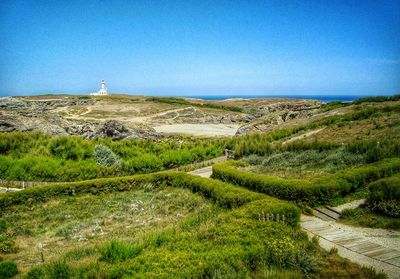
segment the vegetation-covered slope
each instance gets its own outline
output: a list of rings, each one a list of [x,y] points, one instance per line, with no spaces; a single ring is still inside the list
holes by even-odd
[[[397,100],[384,100],[378,103],[360,102],[344,106],[340,104],[320,110],[320,114],[290,126],[285,125],[269,132],[231,138],[209,139],[176,137],[158,139],[153,141],[136,139],[115,141],[104,139],[85,140],[79,137],[46,135],[41,133],[1,133],[0,138],[0,178],[10,180],[62,181],[67,183],[31,187],[17,192],[0,194],[0,277],[10,277],[17,267],[19,278],[175,278],[179,277],[212,278],[386,278],[370,269],[363,268],[339,257],[335,251],[325,252],[319,248],[317,239],[309,240],[299,227],[300,207],[336,202],[358,192],[368,195],[367,184],[374,181],[378,188],[397,178],[384,178],[400,172],[399,120],[399,105]],[[225,181],[202,178],[179,172],[155,172],[222,155],[225,148],[233,150],[236,162],[227,162],[214,165],[214,177]],[[323,129],[313,134],[308,132]]]

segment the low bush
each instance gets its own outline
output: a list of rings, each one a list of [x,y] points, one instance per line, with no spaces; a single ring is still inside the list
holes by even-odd
[[[9,133],[0,133],[0,178],[7,180],[30,181],[79,181],[103,177],[124,176],[141,173],[147,173],[172,168],[221,156],[227,139],[204,139],[182,138],[180,142],[176,139],[161,139],[156,141],[148,140],[130,139],[118,141],[113,141],[109,139],[101,139],[85,140],[76,136],[53,136],[40,133],[13,132]]]
[[[396,230],[400,230],[400,218],[392,217],[385,213],[374,211],[370,208],[368,204],[366,204],[354,209],[349,209],[343,210],[341,215],[340,222],[354,226],[368,227],[373,228],[379,228]]]
[[[332,175],[311,180],[289,179],[284,179],[267,175],[250,173],[243,171],[237,169],[237,162],[224,162],[213,165],[213,177],[218,179],[248,188],[252,190],[287,200],[291,200],[306,203],[310,205],[321,204],[327,203],[336,197],[350,193],[372,181],[376,180],[383,177],[390,176],[400,171],[400,158],[393,158],[356,168],[350,168]]]
[[[261,221],[275,221],[287,224],[294,227],[298,225],[300,218],[300,211],[297,207],[290,203],[284,203],[283,204],[281,200],[270,198],[263,199],[251,202],[245,205],[233,212],[233,215],[243,217],[250,218]]]
[[[265,213],[282,213],[287,210],[288,223],[295,225],[298,220],[298,210],[295,206],[279,200],[232,185],[219,181],[195,176],[180,172],[163,172],[158,173],[115,178],[107,178],[45,186],[40,186],[28,188],[22,191],[6,193],[0,196],[0,209],[3,210],[11,206],[23,203],[27,204],[46,201],[55,196],[64,195],[75,195],[84,193],[88,193],[96,195],[116,191],[127,191],[140,188],[151,183],[156,186],[165,185],[190,189],[192,192],[200,194],[206,198],[211,200],[223,208],[236,208],[256,200],[265,200],[265,205],[264,209]],[[278,209],[279,205],[286,209]]]
[[[264,158],[264,157],[254,154],[248,156],[243,158],[242,160],[247,163],[251,165],[259,165],[263,162]]]
[[[381,160],[384,158],[395,157],[400,157],[400,142],[397,140],[387,139],[383,139],[379,141],[372,139],[366,140],[356,140],[346,145],[345,148],[348,152],[361,155],[366,156],[366,161],[370,163]]]
[[[114,191],[127,191],[137,189],[142,185],[152,183],[159,185],[165,183],[171,174],[169,173],[156,173],[154,174],[146,174],[127,177],[109,178],[104,178],[77,182],[73,182],[51,185],[30,187],[22,191],[6,193],[0,196],[0,209],[4,209],[10,206],[18,204],[29,204],[46,201],[56,196],[63,195],[75,195],[84,193],[88,193],[96,195],[103,193],[106,193]]]
[[[123,261],[129,258],[132,258],[139,254],[142,251],[143,247],[135,245],[130,245],[116,241],[111,241],[111,243],[100,250],[101,255],[101,259],[110,263],[114,263]]]
[[[9,236],[5,235],[0,235],[0,253],[12,253],[16,251],[17,250],[13,239]]]
[[[367,198],[367,203],[369,207],[373,210],[395,217],[400,217],[400,175],[394,175],[396,176],[381,179],[374,182],[369,185],[369,194]]]
[[[372,96],[359,98],[353,101],[354,104],[359,104],[367,102],[380,102],[395,101],[400,100],[400,94],[396,94],[398,95],[388,96]]]
[[[187,188],[191,190],[192,192],[199,193],[204,196],[204,197],[213,201],[223,208],[234,208],[239,207],[249,202],[260,199],[266,198],[265,196],[248,190],[216,180],[209,179],[190,175],[182,173],[178,173],[172,177],[171,184],[177,187]]]
[[[120,165],[120,160],[110,148],[104,145],[95,145],[95,150],[93,154],[93,157],[98,165],[106,167],[112,167],[110,166]]]
[[[12,261],[0,261],[0,278],[6,279],[11,278],[12,278],[18,274],[18,269],[16,263]]]
[[[0,234],[4,233],[6,232],[8,228],[8,224],[3,220],[0,220]]]

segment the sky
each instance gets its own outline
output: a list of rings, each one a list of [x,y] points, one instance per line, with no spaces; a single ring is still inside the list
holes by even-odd
[[[158,0],[66,1],[55,0],[41,1],[1,0],[0,5],[0,96],[67,93],[74,94],[84,94],[98,90],[100,80],[105,79],[110,92],[151,95],[187,96],[214,95],[388,95],[400,93],[400,1],[349,1],[314,1],[310,0],[272,1],[267,0],[225,1]]]

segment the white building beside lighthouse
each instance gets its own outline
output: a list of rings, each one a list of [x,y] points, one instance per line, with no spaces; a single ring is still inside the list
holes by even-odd
[[[90,93],[90,95],[97,96],[108,96],[109,94],[107,90],[107,88],[104,80],[101,80],[100,86],[100,90],[99,91],[94,93]]]

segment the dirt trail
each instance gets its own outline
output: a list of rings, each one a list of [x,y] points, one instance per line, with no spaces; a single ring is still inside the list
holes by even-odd
[[[163,116],[170,113],[177,113],[194,107],[190,106],[189,107],[179,108],[164,111],[151,114],[150,115],[140,116],[125,117],[123,116],[119,117],[113,116],[113,119],[118,120],[135,122],[138,123],[145,122],[151,118]],[[58,113],[65,113],[69,116],[64,117],[67,119],[77,120],[79,119],[92,120],[96,120],[98,121],[99,119],[95,117],[90,117],[84,116],[92,112],[93,110],[96,106],[88,106],[84,107],[85,111],[78,113],[72,113],[69,109],[69,107],[64,107],[58,108],[53,110],[53,112]],[[179,116],[179,114],[177,114],[175,118]]]
[[[190,174],[200,176],[206,178],[210,178],[212,174],[212,166],[208,166],[208,167],[203,168],[188,172]]]
[[[287,144],[300,139],[304,139],[305,138],[313,135],[316,134],[325,129],[325,127],[318,129],[307,132],[298,136],[293,137],[286,141],[281,144],[284,144],[282,145]]]
[[[87,106],[86,109],[86,111],[79,114],[79,116],[83,116],[91,112],[92,112],[92,106]]]
[[[136,117],[132,117],[128,119],[129,121],[138,122],[143,122],[147,120],[152,118],[157,117],[163,116],[170,113],[183,111],[194,107],[190,106],[189,107],[179,108],[165,111],[149,115],[145,116]],[[174,118],[174,119],[179,116],[180,115],[176,115]]]

